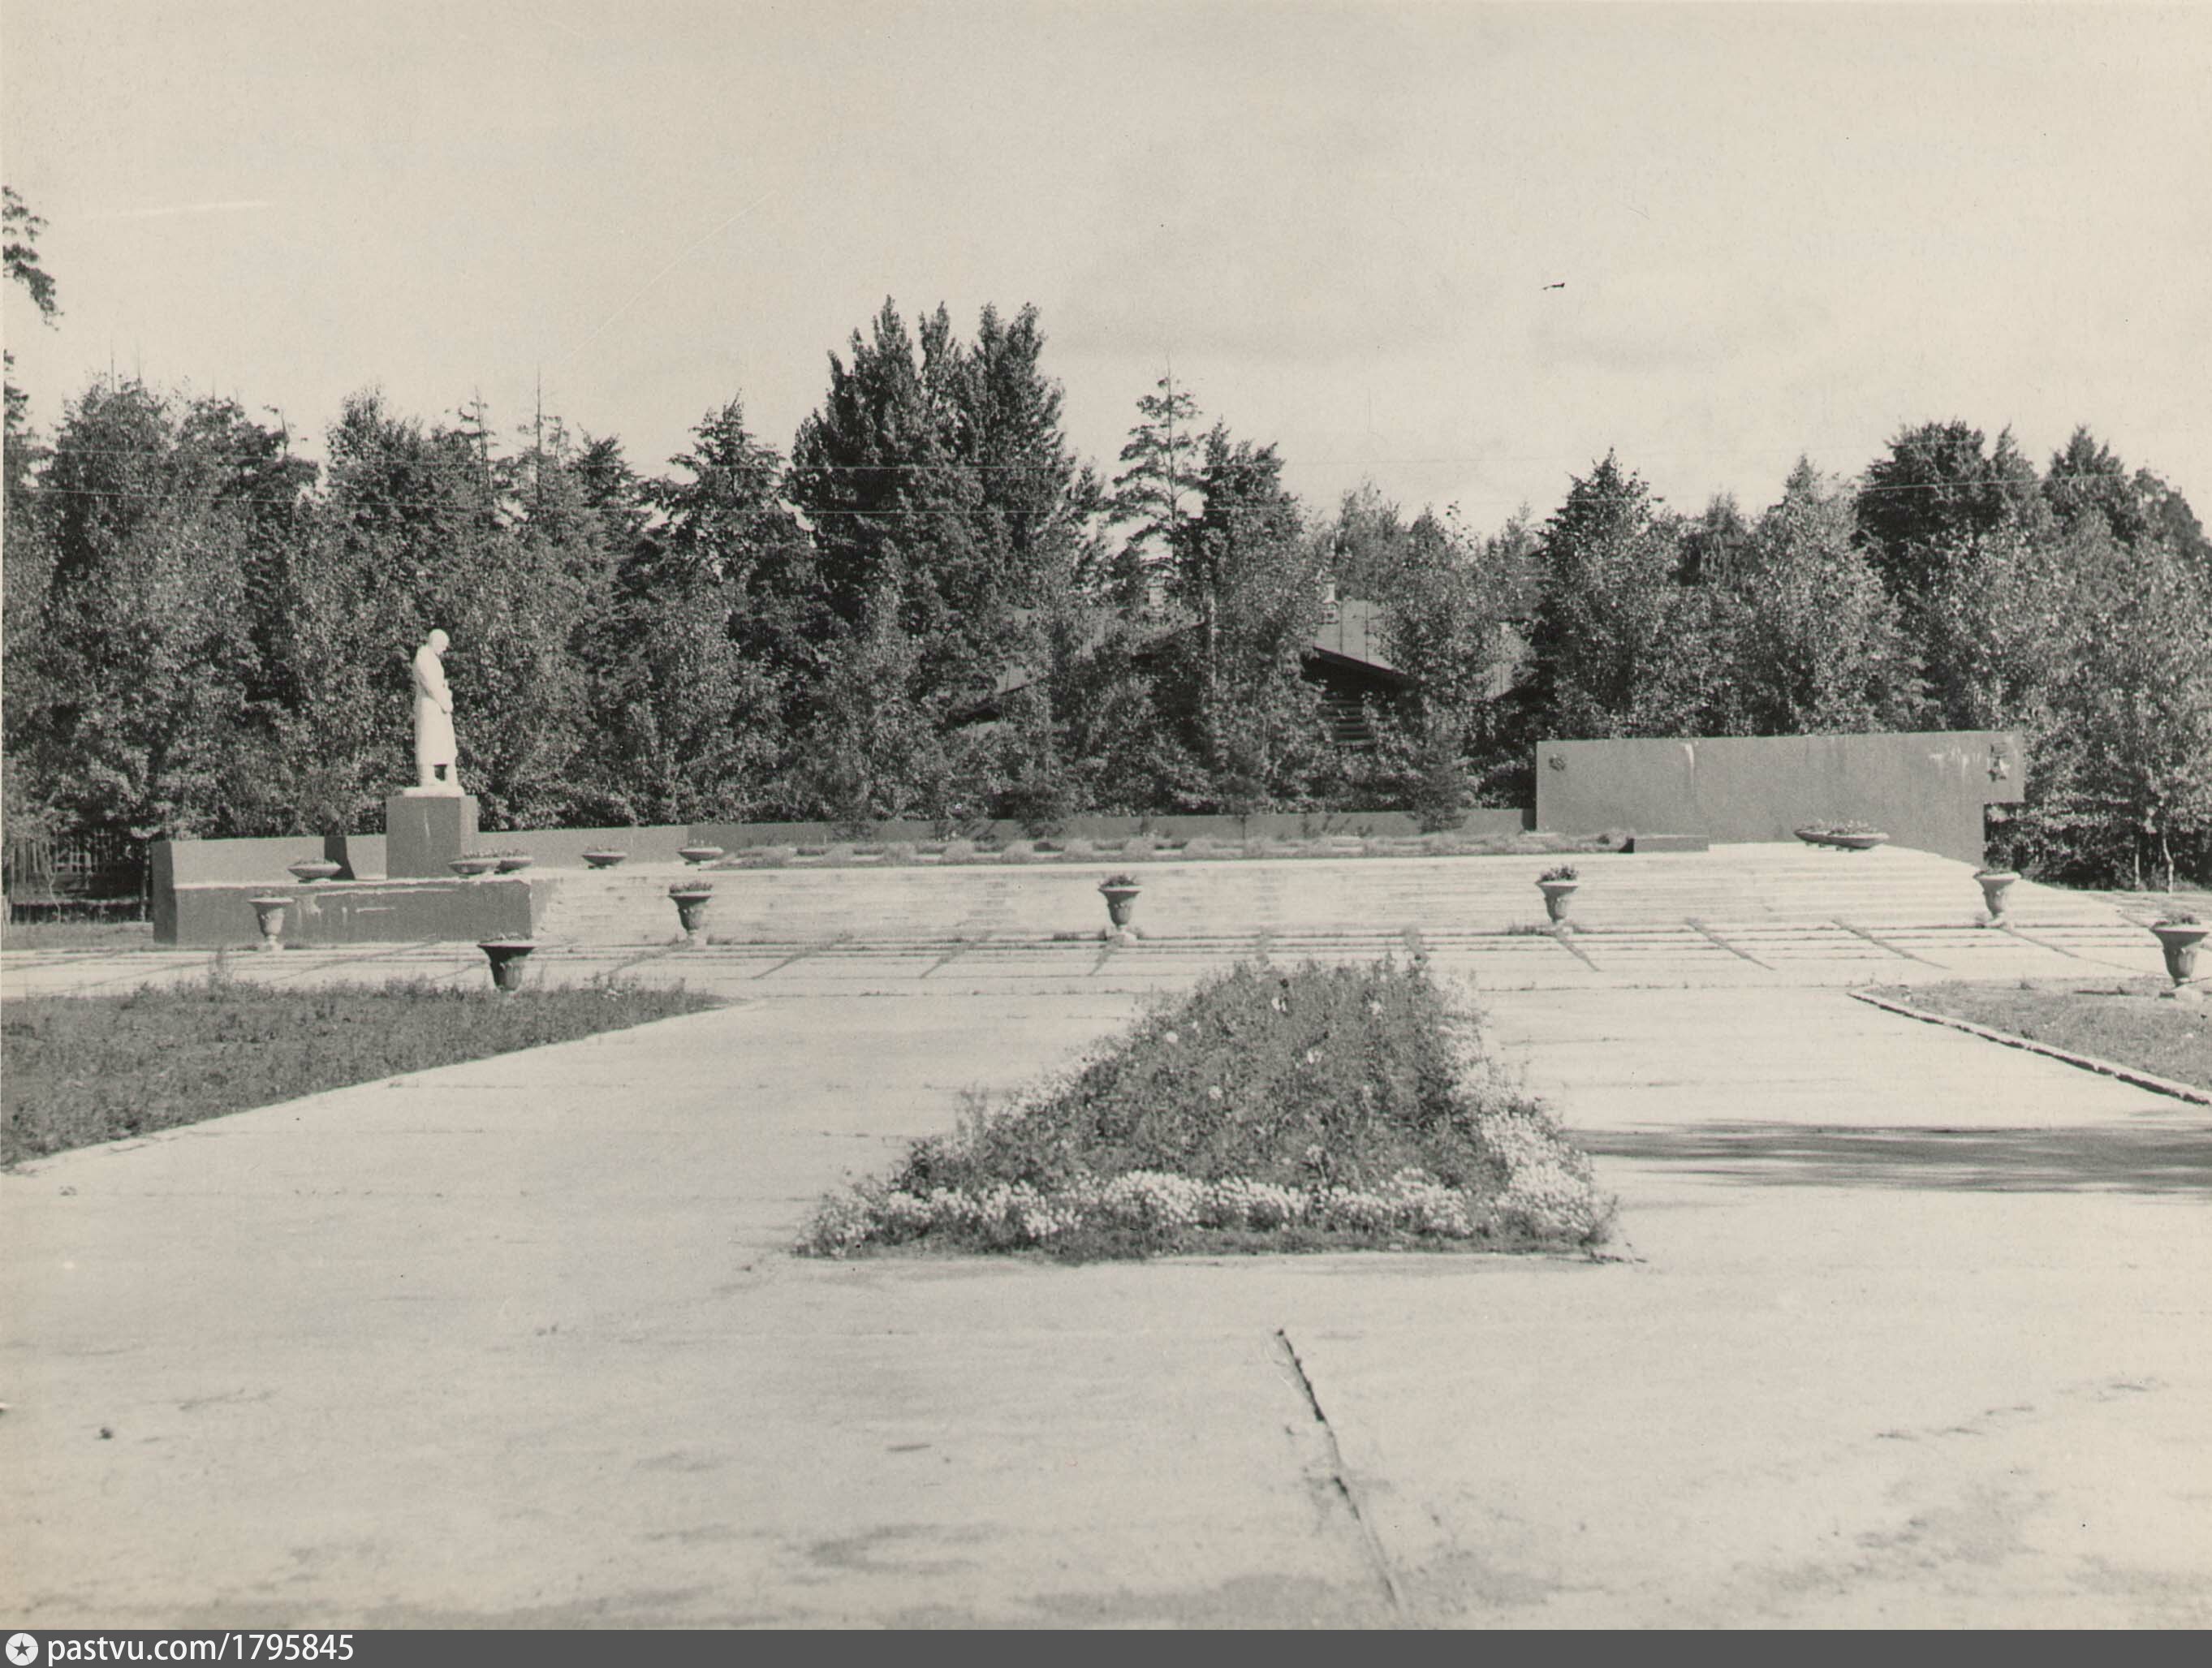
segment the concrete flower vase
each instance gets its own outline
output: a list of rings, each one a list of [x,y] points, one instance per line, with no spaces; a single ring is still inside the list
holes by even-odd
[[[703,866],[718,859],[726,854],[724,848],[711,845],[688,846],[680,849],[678,854],[686,863],[694,866]]]
[[[2160,943],[2166,967],[2173,986],[2167,995],[2180,995],[2194,977],[2198,950],[2208,933],[2212,933],[2212,925],[2196,923],[2160,923],[2150,927]]]
[[[292,901],[288,897],[280,895],[264,895],[248,900],[256,913],[260,939],[258,949],[264,951],[275,951],[281,949],[281,938],[286,911]]]
[[[449,866],[457,876],[465,878],[479,878],[497,868],[499,859],[488,856],[465,856],[451,861]]]
[[[1566,920],[1579,882],[1565,880],[1544,880],[1537,883],[1543,895],[1549,919],[1555,924]]]
[[[698,882],[682,882],[670,887],[668,895],[678,908],[681,925],[688,943],[696,945],[702,943],[705,917],[714,899],[711,883]]]
[[[2001,922],[2006,913],[2007,895],[2019,877],[2016,873],[2009,871],[1982,870],[1974,876],[1982,891],[1992,925]]]
[[[534,941],[507,940],[481,943],[478,946],[489,960],[495,989],[505,993],[513,993],[521,989],[525,961],[537,947]]]
[[[1106,902],[1109,919],[1109,936],[1129,939],[1137,936],[1133,923],[1134,907],[1142,889],[1134,883],[1110,879],[1097,889]]]
[[[331,879],[341,872],[341,865],[329,859],[318,858],[303,859],[289,865],[288,871],[303,884],[310,884]]]
[[[581,854],[585,862],[592,869],[604,869],[617,865],[624,860],[628,855],[626,852],[606,849],[588,850]]]

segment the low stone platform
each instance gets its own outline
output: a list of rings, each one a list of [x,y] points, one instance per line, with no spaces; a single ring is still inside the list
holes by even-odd
[[[530,937],[559,883],[550,876],[538,880],[519,878],[356,880],[279,884],[233,883],[176,886],[165,896],[167,907],[156,911],[155,941],[180,948],[217,949],[256,945],[260,937],[253,899],[277,896],[287,899],[282,940],[295,947],[386,943]]]
[[[709,879],[716,890],[706,931],[715,942],[746,944],[1048,941],[1095,934],[1107,924],[1098,883],[1125,867],[1142,885],[1135,923],[1148,941],[1178,943],[1322,934],[1503,935],[1538,930],[1547,920],[1536,877],[1565,861],[1581,876],[1570,919],[1589,937],[1706,928],[1723,938],[1757,937],[1778,926],[1912,932],[1977,928],[1986,918],[1970,864],[1896,846],[1863,852],[1818,850],[1795,843],[1723,846],[1705,852],[1417,858],[1327,858],[833,867],[803,860],[779,868],[686,870],[679,863],[631,864],[604,871],[568,871],[538,925],[542,940],[581,945],[653,944],[674,936],[676,914],[665,893],[676,877]],[[2021,931],[2130,931],[2125,914],[2106,900],[2022,882],[2014,886],[2007,916]]]

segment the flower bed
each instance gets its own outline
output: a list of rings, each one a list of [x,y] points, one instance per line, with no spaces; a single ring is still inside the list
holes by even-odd
[[[1596,1244],[1609,1230],[1613,1204],[1594,1186],[1589,1158],[1568,1142],[1550,1112],[1506,1079],[1486,1052],[1475,1016],[1448,1001],[1423,969],[1386,962],[1359,967],[1241,966],[1142,1020],[1089,1063],[996,1112],[976,1107],[958,1136],[919,1142],[891,1178],[861,1183],[823,1202],[797,1249],[832,1257],[897,1246],[978,1252],[1042,1250],[1076,1259],[1205,1250],[1576,1246]]]

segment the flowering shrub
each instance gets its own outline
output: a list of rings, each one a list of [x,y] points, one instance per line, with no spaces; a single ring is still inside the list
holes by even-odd
[[[1239,966],[1173,1006],[1160,1006],[1091,1059],[998,1112],[975,1107],[958,1136],[919,1142],[888,1181],[866,1183],[824,1202],[798,1249],[825,1256],[918,1241],[975,1251],[1039,1248],[1083,1257],[1265,1243],[1294,1247],[1447,1242],[1594,1244],[1609,1230],[1612,1205],[1595,1188],[1588,1157],[1567,1142],[1556,1119],[1489,1056],[1473,1012],[1448,1003],[1423,968],[1385,962],[1362,967]]]
[[[1372,1190],[1334,1186],[1307,1194],[1241,1177],[1207,1181],[1159,1172],[1135,1172],[1103,1182],[1091,1178],[1048,1192],[1022,1184],[999,1184],[978,1192],[956,1187],[917,1194],[893,1189],[857,1189],[824,1202],[800,1248],[817,1254],[842,1255],[868,1244],[896,1245],[935,1234],[993,1249],[1046,1246],[1086,1228],[1121,1230],[1172,1240],[1193,1229],[1271,1231],[1299,1226],[1352,1235],[1468,1240],[1492,1236],[1504,1225],[1530,1238],[1588,1241],[1601,1216],[1589,1188],[1563,1166],[1516,1176],[1504,1198],[1489,1205],[1418,1170],[1403,1171]]]

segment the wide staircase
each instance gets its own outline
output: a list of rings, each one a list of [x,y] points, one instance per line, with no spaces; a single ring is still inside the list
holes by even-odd
[[[1762,936],[1777,929],[1814,926],[1885,936],[1973,928],[1986,918],[1971,864],[1896,846],[1857,854],[1790,844],[1726,845],[1702,853],[1434,858],[1344,857],[1147,862],[1127,866],[1142,884],[1136,923],[1149,940],[1188,942],[1422,936],[1437,941],[1529,932],[1546,921],[1537,876],[1565,860],[1580,873],[1570,919],[1589,934],[1625,936],[1684,927]],[[666,944],[679,930],[667,889],[678,878],[710,880],[714,896],[705,930],[720,944],[788,945],[1048,943],[1096,937],[1107,920],[1097,885],[1119,866],[1109,861],[820,867],[803,859],[781,868],[689,870],[680,864],[634,864],[607,870],[556,870],[541,876],[540,943],[582,946]],[[2017,931],[2075,942],[2141,935],[2126,911],[2109,900],[2020,882],[2012,889],[2006,919]]]

